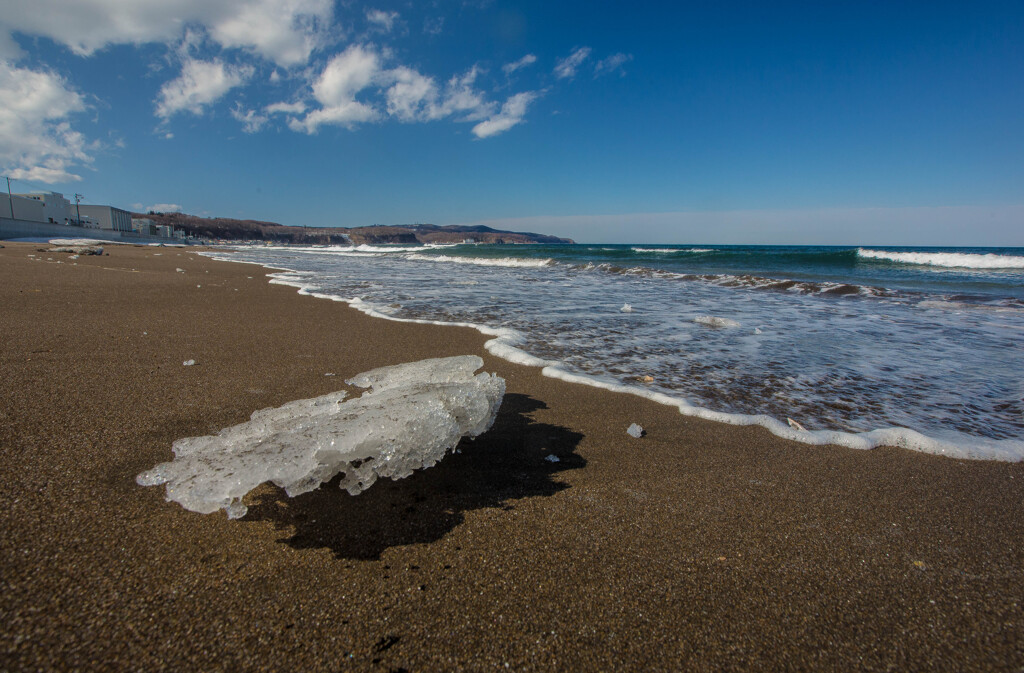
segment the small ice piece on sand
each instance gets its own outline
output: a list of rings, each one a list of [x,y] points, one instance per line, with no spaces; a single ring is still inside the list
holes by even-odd
[[[628,313],[633,312],[633,308],[630,304],[626,303],[624,303],[624,304],[620,310],[622,312]]]
[[[631,436],[635,438],[641,438],[645,433],[644,429],[639,425],[633,422],[628,428],[626,432]]]
[[[185,273],[185,270],[181,268],[176,268],[175,271],[181,273]]]
[[[798,422],[792,419],[787,417],[787,422],[789,426],[797,430],[802,431],[806,431],[806,429]]]
[[[194,359],[190,359],[183,362],[183,366],[192,366],[196,364],[196,362]]]
[[[545,457],[545,460],[553,463],[557,463],[560,462],[560,458],[554,454],[550,454]]]
[[[176,457],[136,476],[140,486],[166,484],[166,498],[200,514],[225,509],[230,518],[239,518],[247,512],[241,498],[260,483],[271,481],[292,497],[315,489],[342,472],[340,486],[355,496],[370,486],[380,477],[399,479],[409,476],[414,470],[433,466],[464,437],[476,437],[492,427],[505,391],[505,380],[491,373],[473,374],[484,362],[475,355],[421,361],[376,369],[359,375],[345,382],[370,389],[357,399],[345,401],[346,392],[340,391],[316,398],[293,401],[282,406],[256,411],[248,422],[221,430],[217,435],[180,439],[171,446]]]
[[[713,328],[732,328],[739,327],[740,323],[727,318],[712,316],[698,316],[693,319],[695,323],[701,324]]]

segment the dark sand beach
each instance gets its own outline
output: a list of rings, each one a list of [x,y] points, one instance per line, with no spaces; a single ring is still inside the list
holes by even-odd
[[[763,431],[696,420],[638,397],[560,382],[488,355],[475,330],[388,322],[268,282],[262,267],[209,261],[190,249],[111,246],[98,258],[37,251],[42,245],[4,242],[0,257],[0,670],[178,671],[797,670],[1021,671],[1024,659],[1024,464],[954,460],[886,447],[869,451],[805,446]],[[292,499],[269,485],[251,493],[246,518],[194,514],[164,500],[163,487],[138,487],[134,475],[172,457],[171,442],[245,421],[254,410],[345,388],[344,378],[381,365],[459,354],[478,354],[508,382],[508,392],[494,428],[436,466],[400,481],[381,481],[356,498],[332,486]],[[634,421],[648,431],[640,440],[625,434]]]

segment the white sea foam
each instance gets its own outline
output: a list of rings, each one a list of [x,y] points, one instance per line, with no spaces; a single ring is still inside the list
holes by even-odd
[[[391,245],[374,245],[362,244],[354,248],[355,251],[360,252],[387,253],[402,253],[420,251],[427,249],[434,249],[452,246],[447,246],[432,244],[427,244],[415,246]]]
[[[555,262],[548,257],[543,259],[503,258],[457,257],[443,255],[433,255],[409,254],[406,259],[421,261],[440,262],[482,266],[530,268],[536,268],[550,266]]]
[[[950,310],[964,311],[995,312],[1019,312],[1024,311],[1024,307],[1015,305],[983,304],[950,300],[925,300],[917,303],[918,308]]]
[[[317,254],[348,256],[373,257],[381,255],[382,253],[359,249],[351,246],[329,246],[319,247],[313,246],[309,247],[289,246],[286,248],[280,248],[290,253]]]
[[[739,322],[731,319],[714,316],[698,316],[693,319],[693,322],[714,328],[733,328],[742,326]]]
[[[857,255],[864,258],[886,260],[900,263],[951,268],[984,269],[1017,269],[1024,268],[1024,256],[1001,255],[992,253],[984,254],[956,253],[895,252],[891,251],[858,248]]]
[[[396,322],[454,327],[466,327],[474,329],[487,336],[494,337],[483,344],[485,349],[492,354],[512,363],[537,367],[543,367],[557,363],[537,357],[517,347],[524,341],[521,334],[511,328],[495,328],[475,323],[396,317],[376,306],[357,297],[347,298],[332,294],[318,292],[316,287],[305,283],[299,278],[297,272],[270,274],[270,283],[285,285],[297,288],[300,294],[346,303],[353,308],[370,316]]]
[[[399,479],[409,476],[414,470],[433,466],[464,437],[476,437],[491,428],[505,392],[504,379],[488,373],[472,374],[484,364],[476,355],[420,361],[376,369],[351,378],[346,383],[370,390],[357,399],[345,401],[346,393],[342,391],[253,413],[250,421],[224,429],[215,435],[182,439],[173,443],[175,458],[137,476],[139,485],[167,484],[167,498],[190,510],[206,514],[224,508],[232,519],[247,513],[242,497],[261,483],[271,481],[292,497],[315,489],[341,472],[344,476],[339,484],[354,496],[369,487],[380,477]]]
[[[932,427],[937,434],[933,437],[902,427],[887,427],[921,422],[915,407],[887,406],[883,414],[878,413],[878,405],[888,403],[883,391],[894,389],[887,383],[892,377],[873,375],[872,357],[857,359],[862,370],[850,372],[817,369],[821,365],[802,358],[800,370],[783,371],[784,378],[774,379],[771,385],[778,393],[778,398],[762,400],[754,409],[772,409],[771,414],[711,410],[718,405],[716,394],[706,395],[698,388],[675,388],[681,376],[685,384],[685,372],[673,373],[669,368],[654,387],[623,385],[621,376],[601,376],[579,373],[580,368],[598,371],[610,359],[614,361],[625,347],[622,333],[616,332],[605,339],[584,324],[591,319],[603,324],[597,315],[587,316],[586,307],[607,306],[607,289],[616,286],[589,282],[575,286],[573,297],[581,300],[579,320],[572,316],[569,320],[573,327],[568,343],[572,344],[567,352],[557,336],[533,331],[547,326],[535,322],[529,307],[538,302],[551,302],[550,290],[539,293],[525,306],[525,314],[501,312],[492,317],[488,311],[486,321],[511,319],[509,323],[522,328],[523,333],[507,328],[493,328],[469,322],[452,322],[452,318],[439,320],[399,317],[386,314],[373,303],[356,297],[344,298],[316,288],[309,279],[317,279],[316,272],[302,274],[275,274],[271,282],[292,285],[299,288],[301,293],[344,301],[367,314],[392,320],[430,324],[453,324],[472,327],[492,337],[486,344],[488,352],[510,361],[542,367],[545,375],[569,381],[642,396],[659,403],[677,407],[681,413],[719,422],[744,425],[760,425],[779,436],[808,444],[838,444],[854,448],[865,449],[885,444],[960,458],[978,458],[1014,461],[1024,459],[1024,442],[1002,427],[990,425],[983,419],[963,425],[965,432],[955,430],[952,421],[962,422],[956,411],[947,405],[928,405],[928,417],[922,428]],[[782,323],[799,321],[806,310],[819,306],[785,299],[786,292],[747,305],[737,304],[734,315],[745,323],[765,326],[764,310]],[[786,331],[766,328],[763,337],[748,336],[746,331],[707,330],[701,344],[735,354],[752,355],[758,351],[772,348],[773,340]],[[419,285],[375,288],[368,294],[383,307],[393,302],[394,289],[405,287],[415,295],[410,308],[432,316],[440,314],[429,308],[441,300],[441,306],[452,306],[447,300],[448,284],[442,293],[428,291],[420,295],[418,288],[435,274],[424,272],[421,265],[418,271],[410,270]],[[540,352],[577,354],[580,348],[592,349],[593,366],[578,359],[562,364],[527,353],[524,348],[531,350],[538,347],[538,333],[542,341]],[[837,315],[843,325],[879,320],[886,324],[892,322],[884,315],[865,315],[857,305]],[[513,277],[507,274],[494,278],[498,270],[481,269],[465,273],[470,278],[479,278],[481,289],[493,282],[506,283]],[[468,295],[456,295],[455,301],[468,301],[471,308],[475,301],[498,302],[493,291],[472,289]],[[727,394],[732,381],[723,369],[700,369],[708,375],[708,387],[719,389],[713,381],[720,381]],[[807,427],[834,427],[841,422],[848,431],[814,430],[801,432],[776,418],[796,417]],[[847,406],[848,411],[833,413],[815,404],[814,400],[825,399],[826,394]],[[540,289],[533,278],[524,278],[521,284],[501,285],[511,292],[529,294],[529,287]],[[675,319],[674,337],[685,335],[687,322],[694,330],[692,319],[684,314]],[[912,373],[920,370],[926,354],[907,350],[916,361],[908,363],[908,370]],[[573,271],[580,268],[567,265],[558,265],[571,283]],[[695,310],[714,310],[714,304],[691,304]],[[630,284],[630,292],[643,294],[646,283],[640,285]],[[644,300],[654,306],[663,299],[652,293]],[[655,366],[673,366],[655,357],[650,362]],[[568,286],[558,282],[551,287],[563,293]],[[682,288],[689,300],[701,296]],[[358,284],[354,284],[344,293],[359,293]],[[376,263],[360,273],[377,273]],[[552,349],[544,350],[543,339],[550,339]],[[454,315],[475,315],[471,311],[453,311]],[[397,272],[401,267],[401,260],[390,262]],[[890,337],[903,338],[903,332],[894,332]],[[698,402],[694,403],[683,398],[694,395]],[[862,432],[858,430],[873,427],[881,429]],[[651,292],[664,292],[663,288],[651,288]],[[532,345],[524,346],[527,334]],[[572,304],[557,304],[564,308],[571,308]],[[751,374],[756,375],[761,369],[751,369]],[[855,287],[836,285],[844,290]],[[672,315],[655,311],[654,315]],[[639,335],[641,345],[646,337]],[[712,362],[717,355],[711,352]]]
[[[720,412],[692,405],[685,400],[635,386],[629,386],[603,378],[571,373],[556,366],[547,366],[542,371],[543,375],[568,382],[592,386],[616,392],[637,395],[663,405],[677,407],[682,415],[734,425],[757,425],[782,438],[810,445],[836,445],[853,449],[866,450],[885,445],[954,458],[993,460],[1016,462],[1024,460],[1024,440],[996,440],[963,435],[958,441],[945,441],[932,438],[907,428],[884,428],[859,433],[825,430],[810,431],[796,429],[769,415]]]
[[[702,253],[713,252],[715,249],[705,248],[700,248],[696,247],[692,248],[655,248],[633,247],[630,249],[635,252],[642,253],[670,254],[673,253]]]

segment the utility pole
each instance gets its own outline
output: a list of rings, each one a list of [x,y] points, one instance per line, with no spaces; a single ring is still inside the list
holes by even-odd
[[[80,201],[84,196],[76,192],[74,196],[76,202],[76,206],[77,226],[81,226],[80,209],[79,205]]]
[[[10,182],[10,177],[5,176],[7,183],[11,216],[11,220],[15,219],[14,213],[13,202],[13,198],[11,193]]]

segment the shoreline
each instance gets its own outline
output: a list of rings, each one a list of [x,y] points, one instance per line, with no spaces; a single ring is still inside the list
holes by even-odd
[[[483,345],[488,352],[513,364],[539,368],[543,375],[572,384],[588,386],[613,392],[634,395],[656,403],[677,409],[680,414],[714,422],[737,426],[760,426],[779,438],[813,446],[831,445],[860,450],[871,450],[883,446],[899,448],[958,459],[1016,462],[1024,461],[1024,440],[977,437],[955,432],[961,438],[957,441],[932,436],[907,427],[891,426],[856,432],[837,430],[809,430],[764,413],[725,412],[692,404],[684,398],[599,376],[567,371],[556,361],[548,361],[528,353],[515,345],[516,335],[507,329],[467,322],[446,322],[437,320],[395,317],[366,306],[359,300],[317,291],[311,286],[286,278],[301,271],[250,261],[238,261],[245,264],[254,264],[275,272],[268,275],[273,283],[296,288],[299,294],[342,303],[372,317],[400,323],[471,328],[490,338]],[[213,251],[200,253],[217,261],[236,262],[227,255]]]
[[[4,528],[1,656],[4,669],[297,670],[558,670],[805,669],[1014,670],[1024,664],[1024,550],[1024,464],[963,461],[886,447],[865,451],[787,442],[758,427],[733,426],[692,418],[642,398],[559,381],[489,354],[476,330],[380,321],[337,302],[326,302],[268,282],[250,266],[207,260],[189,249],[117,246],[98,259],[35,252],[38,244],[6,243],[0,254],[3,386],[0,431],[5,487],[0,494]],[[136,474],[170,458],[170,442],[245,421],[254,410],[338,390],[344,379],[378,366],[431,357],[476,353],[509,384],[495,428],[432,468],[352,497],[331,485],[293,499],[266,485],[249,495],[250,513],[239,521],[190,513],[133,482]],[[648,430],[638,441],[624,433],[632,421]]]

